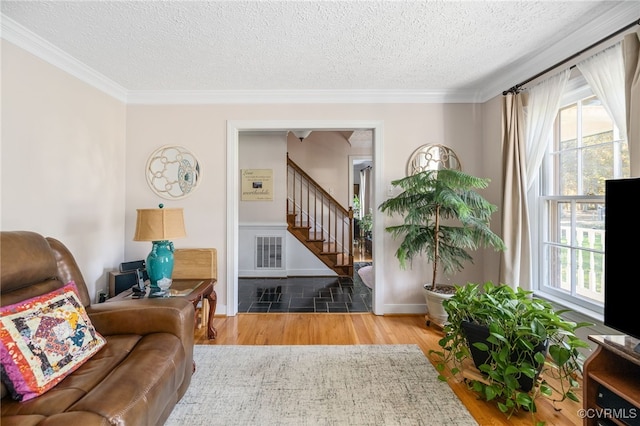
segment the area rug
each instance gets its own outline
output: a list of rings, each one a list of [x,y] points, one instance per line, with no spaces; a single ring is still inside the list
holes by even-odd
[[[194,351],[196,368],[191,385],[166,422],[166,426],[235,425],[358,426],[405,425],[478,425],[448,385],[438,380],[436,371],[417,345],[384,345],[256,346],[196,345]]]
[[[373,285],[374,281],[373,276],[373,267],[372,265],[368,265],[361,268],[357,270],[358,275],[359,275],[363,283],[368,287],[372,289],[373,289]]]

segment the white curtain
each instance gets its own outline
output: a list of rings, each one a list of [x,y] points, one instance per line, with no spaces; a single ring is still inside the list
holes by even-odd
[[[620,131],[621,136],[625,138],[627,134],[625,96],[625,69],[622,51],[621,42],[581,62],[576,65],[587,81],[596,96],[598,97]]]
[[[560,106],[560,102],[570,75],[570,69],[567,69],[529,89],[528,105],[525,109],[526,161],[526,187],[528,191],[538,174],[551,134],[554,122]]]
[[[369,166],[360,171],[360,195],[359,193],[360,201],[360,218],[369,213],[371,209],[372,190],[371,185],[371,167]]]

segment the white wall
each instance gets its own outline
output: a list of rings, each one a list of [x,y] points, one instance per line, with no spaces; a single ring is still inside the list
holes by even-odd
[[[82,271],[91,296],[95,297],[98,289],[107,290],[107,271],[116,269],[123,260],[125,173],[125,105],[2,39],[2,82],[1,205],[0,228],[5,231],[28,230],[59,239],[72,251]]]
[[[286,223],[240,223],[238,227],[238,277],[242,278],[253,277],[278,277],[283,278],[288,276],[287,265],[287,254],[289,250],[289,246],[287,243],[287,236],[288,232]],[[257,268],[256,237],[269,237],[280,238],[282,243],[281,267],[265,268]]]

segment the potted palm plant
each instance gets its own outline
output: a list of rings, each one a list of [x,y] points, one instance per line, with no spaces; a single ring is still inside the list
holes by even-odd
[[[564,310],[555,310],[550,302],[532,296],[532,292],[487,282],[482,286],[473,283],[457,287],[454,295],[442,303],[448,314],[448,321],[444,328],[445,336],[438,342],[442,349],[429,351],[437,360],[436,366],[440,373],[440,380],[447,380],[443,373],[448,366],[454,377],[461,374],[467,379],[470,387],[486,400],[495,401],[499,409],[508,416],[520,409],[524,409],[532,413],[536,412],[535,399],[540,396],[548,397],[557,402],[569,399],[578,402],[578,398],[574,391],[579,385],[577,378],[581,373],[581,367],[584,356],[578,349],[590,347],[587,343],[576,336],[576,329],[592,324],[571,322],[563,318]],[[474,364],[480,375],[469,374]]]
[[[390,215],[399,214],[405,218],[402,224],[387,227],[386,231],[392,234],[394,238],[403,238],[395,254],[402,268],[406,267],[407,262],[423,252],[432,264],[431,282],[424,286],[425,295],[429,319],[442,327],[448,316],[442,307],[442,300],[451,296],[455,290],[453,286],[438,284],[440,267],[446,275],[462,270],[463,263],[474,260],[468,251],[483,247],[490,247],[501,251],[505,248],[502,239],[489,228],[489,221],[491,216],[498,208],[482,197],[476,190],[488,187],[489,180],[473,176],[456,169],[424,170],[391,183],[395,186],[401,188],[402,192],[396,196],[388,199],[379,206],[380,210]]]

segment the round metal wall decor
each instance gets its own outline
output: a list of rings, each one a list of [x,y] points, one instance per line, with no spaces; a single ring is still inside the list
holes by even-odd
[[[201,179],[201,172],[199,163],[195,155],[184,147],[175,145],[176,146],[163,146],[152,153],[148,160],[146,167],[146,175],[147,181],[151,189],[158,195],[166,199],[178,199],[186,197],[195,191]]]
[[[408,176],[413,175],[428,170],[454,169],[458,170],[462,169],[461,164],[455,152],[450,148],[444,145],[438,144],[426,144],[421,146],[412,153],[407,164],[406,172]]]

